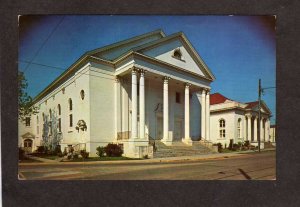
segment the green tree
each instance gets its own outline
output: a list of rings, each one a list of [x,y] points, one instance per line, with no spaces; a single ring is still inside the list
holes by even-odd
[[[38,111],[38,107],[34,106],[33,107],[32,97],[27,94],[26,90],[28,86],[28,83],[23,72],[19,71],[18,72],[18,99],[19,115],[19,119],[23,121],[25,120],[25,118],[37,113]]]

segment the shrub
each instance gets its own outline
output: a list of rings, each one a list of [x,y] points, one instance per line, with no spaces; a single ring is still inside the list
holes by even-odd
[[[119,157],[123,154],[123,150],[122,150],[121,146],[117,145],[119,144],[114,144],[110,143],[104,148],[104,150],[107,156],[112,157]]]
[[[89,152],[86,152],[86,150],[81,150],[80,153],[83,159],[85,159],[89,157]]]
[[[237,144],[233,144],[232,149],[231,150],[235,151],[239,149],[241,147]]]
[[[105,152],[104,148],[106,147],[104,147],[99,146],[96,148],[97,152],[96,154],[100,157],[103,157]]]
[[[144,155],[143,158],[145,159],[149,159],[148,155]]]
[[[19,160],[23,160],[25,156],[25,151],[21,148],[19,148]]]
[[[55,155],[63,154],[62,153],[60,145],[57,145],[54,150],[53,153]]]
[[[66,148],[65,148],[63,152],[63,156],[66,156],[68,154]]]
[[[73,159],[78,159],[78,154],[74,154],[73,157]]]
[[[247,139],[244,143],[244,146],[248,148],[250,145],[249,139],[248,141]]]
[[[222,150],[223,148],[221,143],[216,143],[218,144],[213,144],[213,146],[218,146],[218,152],[222,152]]]
[[[37,151],[39,153],[45,153],[46,149],[44,146],[38,146]]]

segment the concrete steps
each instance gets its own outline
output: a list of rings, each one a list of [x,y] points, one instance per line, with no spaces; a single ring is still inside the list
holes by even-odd
[[[175,142],[171,145],[173,146],[166,146],[165,144],[158,140],[155,141],[156,150],[154,153],[154,158],[172,157],[189,156],[205,154],[209,154],[214,153],[208,148],[204,146],[199,142],[193,142],[193,145],[191,146],[184,144],[186,143],[180,142]]]

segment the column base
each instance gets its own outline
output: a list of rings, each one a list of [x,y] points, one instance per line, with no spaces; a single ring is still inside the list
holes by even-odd
[[[182,141],[184,143],[191,146],[193,145],[193,140],[192,142],[191,138],[183,138]]]
[[[172,146],[173,141],[171,140],[162,139],[161,142],[168,146]]]

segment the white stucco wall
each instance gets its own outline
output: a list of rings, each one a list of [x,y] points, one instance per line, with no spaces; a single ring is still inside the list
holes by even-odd
[[[35,105],[39,107],[39,110],[37,114],[31,116],[31,122],[32,124],[31,131],[36,137],[37,142],[36,143],[37,146],[41,144],[43,129],[43,119],[42,115],[43,113],[47,116],[49,116],[49,111],[55,112],[57,118],[61,118],[61,131],[63,139],[62,138],[61,143],[62,149],[69,144],[85,143],[85,142],[89,141],[90,133],[90,121],[89,112],[90,108],[89,79],[89,65],[87,64],[80,69],[72,76],[67,79],[64,83],[60,85],[53,91],[48,94],[36,103]],[[87,131],[82,132],[75,129],[77,123],[81,118],[86,122],[87,126]],[[69,127],[69,116],[71,113],[73,116],[73,127]],[[23,134],[30,130],[25,128],[25,130],[20,124],[19,133]],[[71,98],[73,106],[72,111],[69,110],[69,98]],[[82,90],[84,90],[85,96],[84,100],[81,99],[80,92]],[[58,103],[61,107],[61,116],[58,115]],[[39,121],[37,124],[37,118],[38,117]],[[37,132],[37,128],[39,128],[39,132]]]
[[[91,74],[90,79],[89,85],[90,89],[90,118],[91,122],[90,129],[90,148],[89,150],[91,155],[95,155],[97,146],[104,146],[111,142],[115,141],[115,136],[114,132],[115,126],[115,114],[114,105],[115,95],[114,97],[115,84],[114,69],[106,66],[92,63],[90,74]]]
[[[230,112],[221,112],[217,114],[211,114],[210,117],[210,137],[212,142],[215,143],[221,143],[224,148],[226,143],[227,148],[230,142],[230,139],[234,139],[235,137],[236,132],[235,128],[236,122],[235,124],[236,117],[234,112],[232,111],[228,111]],[[225,138],[220,138],[219,125],[219,121],[220,119],[224,119],[225,121]]]

